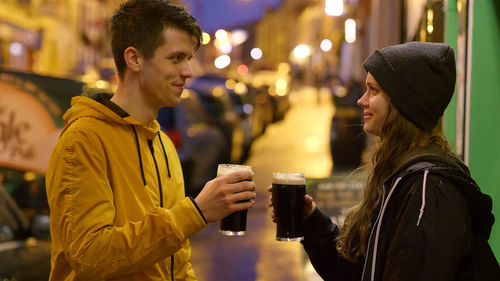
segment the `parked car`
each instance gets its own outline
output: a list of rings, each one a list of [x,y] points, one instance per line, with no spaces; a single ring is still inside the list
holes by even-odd
[[[185,90],[178,106],[162,108],[159,113],[157,119],[161,126],[163,131],[171,138],[177,150],[181,163],[183,171],[185,184],[185,191],[187,196],[196,197],[207,181],[216,177],[217,169],[217,165],[225,161],[228,157],[226,149],[227,143],[221,129],[210,123],[203,108],[198,94],[189,90]]]
[[[272,122],[276,122],[282,120],[290,107],[289,95],[290,89],[290,78],[288,72],[265,69],[261,69],[254,72],[251,76],[251,84],[259,93],[266,94],[270,99],[272,110]]]
[[[205,112],[208,117],[210,124],[214,125],[221,128],[227,143],[227,151],[226,153],[229,157],[223,160],[227,163],[243,163],[253,140],[252,135],[251,128],[249,124],[248,114],[244,111],[241,99],[234,91],[229,89],[225,86],[226,78],[216,75],[203,75],[193,79],[188,88],[198,94]]]
[[[49,215],[38,214],[28,221],[24,216],[19,207],[0,183],[0,280],[35,281],[44,281],[48,280],[50,272],[50,244]]]
[[[262,135],[269,124],[273,123],[274,115],[273,106],[271,98],[267,91],[258,89],[249,84],[246,84],[248,91],[246,95],[248,101],[246,102],[252,106],[252,111],[250,115],[250,120],[252,129],[252,133],[254,138],[255,139]]]

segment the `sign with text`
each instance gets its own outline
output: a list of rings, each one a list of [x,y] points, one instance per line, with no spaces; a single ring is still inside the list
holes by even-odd
[[[50,155],[60,133],[62,122],[62,115],[67,108],[62,108],[49,93],[45,91],[40,83],[51,83],[50,87],[57,87],[57,83],[63,80],[32,75],[35,80],[29,80],[29,74],[17,75],[13,73],[0,72],[0,166],[29,171],[34,171],[40,174],[45,174]],[[68,92],[67,99],[71,99],[71,94]]]
[[[347,210],[359,202],[361,198],[363,189],[366,183],[366,176],[360,172],[350,174],[348,173],[335,175],[328,178],[320,179],[307,179],[307,193],[313,197],[318,208],[323,212],[332,218],[333,221],[338,224],[342,224],[346,214]]]

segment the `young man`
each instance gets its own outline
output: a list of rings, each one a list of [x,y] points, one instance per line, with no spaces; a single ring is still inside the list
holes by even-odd
[[[194,75],[189,61],[200,44],[201,31],[194,18],[181,7],[163,0],[131,0],[121,5],[111,20],[112,49],[119,77],[118,89],[113,96],[100,94],[92,98],[77,97],[72,100],[72,106],[64,116],[65,126],[51,158],[47,175],[47,191],[51,213],[52,257],[51,280],[196,280],[190,261],[190,246],[188,238],[204,228],[209,223],[217,221],[235,211],[247,209],[253,205],[255,182],[242,180],[252,178],[252,172],[237,172],[209,181],[195,199],[185,197],[181,166],[173,145],[155,120],[160,107],[178,105],[186,80]]]

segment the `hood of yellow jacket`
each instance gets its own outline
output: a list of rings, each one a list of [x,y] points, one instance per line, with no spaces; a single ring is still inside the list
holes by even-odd
[[[63,134],[66,129],[73,122],[83,117],[89,117],[109,122],[113,122],[124,125],[131,125],[143,127],[148,139],[152,139],[154,136],[160,129],[159,123],[155,120],[148,125],[147,126],[141,123],[136,119],[125,112],[126,116],[121,116],[103,104],[89,97],[82,96],[72,97],[71,104],[71,108],[65,113],[63,117],[65,128],[62,133]]]

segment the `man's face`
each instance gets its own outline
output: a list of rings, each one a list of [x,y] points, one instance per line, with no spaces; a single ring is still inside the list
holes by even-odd
[[[188,32],[175,28],[169,28],[163,30],[162,34],[164,41],[155,51],[153,57],[144,59],[140,73],[140,86],[145,102],[153,109],[158,110],[162,107],[171,107],[175,106],[179,103],[181,94],[185,85],[186,79],[193,77],[193,71],[190,62],[194,52],[191,36]]]

